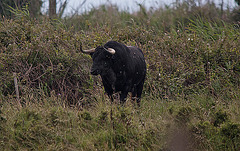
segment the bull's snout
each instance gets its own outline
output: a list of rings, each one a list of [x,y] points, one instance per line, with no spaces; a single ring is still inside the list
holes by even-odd
[[[92,75],[96,75],[100,74],[100,70],[96,69],[91,69],[91,73]]]

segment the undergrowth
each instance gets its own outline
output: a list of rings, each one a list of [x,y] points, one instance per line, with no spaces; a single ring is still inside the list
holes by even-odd
[[[0,125],[1,131],[0,136],[0,145],[3,150],[175,150],[181,148],[185,150],[238,150],[240,138],[239,111],[239,97],[234,100],[227,100],[217,99],[213,96],[201,95],[193,95],[190,100],[180,99],[178,101],[169,99],[167,100],[147,96],[143,97],[141,108],[136,108],[129,99],[124,106],[119,106],[119,103],[110,104],[110,100],[104,95],[98,97],[98,102],[96,102],[90,107],[83,109],[75,107],[64,106],[61,102],[60,98],[54,97],[43,96],[40,98],[26,98],[27,102],[24,106],[20,107],[15,99],[9,99],[2,103],[0,110]]]
[[[190,11],[181,16],[181,12],[186,11],[184,4],[180,9],[173,9],[159,10],[147,12],[143,6],[137,14],[130,14],[126,12],[120,12],[113,7],[104,7],[85,14],[62,20],[50,20],[44,17],[37,19],[30,18],[26,9],[16,11],[17,19],[7,19],[3,18],[0,23],[0,148],[4,150],[163,150],[230,150],[237,151],[240,147],[240,120],[239,115],[240,103],[240,80],[239,76],[240,70],[240,37],[239,24],[205,15],[204,8],[196,8],[192,16]],[[139,46],[143,51],[147,64],[147,78],[144,86],[143,97],[140,108],[136,107],[129,99],[123,107],[119,105],[117,99],[111,106],[110,101],[104,93],[103,87],[100,78],[89,75],[91,60],[89,56],[79,52],[80,44],[85,49],[96,47],[105,43],[110,40],[114,40],[125,44]],[[13,72],[16,76],[20,94],[20,99],[16,97]]]

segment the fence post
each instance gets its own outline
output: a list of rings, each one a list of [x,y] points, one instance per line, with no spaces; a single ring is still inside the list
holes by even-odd
[[[15,72],[13,73],[14,81],[15,89],[16,93],[17,101],[20,106],[21,107],[22,107],[20,102],[19,95],[19,91],[18,87],[17,76]]]

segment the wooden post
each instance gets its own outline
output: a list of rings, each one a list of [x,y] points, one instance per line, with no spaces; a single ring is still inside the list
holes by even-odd
[[[20,108],[22,108],[22,106],[20,102],[19,95],[19,91],[18,87],[17,76],[15,72],[13,74],[14,78],[15,92],[16,90],[17,103],[18,103]]]

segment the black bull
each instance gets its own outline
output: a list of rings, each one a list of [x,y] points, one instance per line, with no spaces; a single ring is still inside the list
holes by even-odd
[[[91,70],[91,75],[96,75],[100,74],[105,89],[112,102],[113,100],[112,94],[116,92],[120,92],[120,102],[123,104],[126,100],[128,92],[132,92],[132,99],[136,99],[139,106],[144,83],[146,75],[146,65],[144,57],[142,50],[136,47],[124,45],[115,41],[108,41],[104,46],[100,46],[95,49],[85,50],[80,49],[83,53],[87,53],[91,55],[93,62]]]

